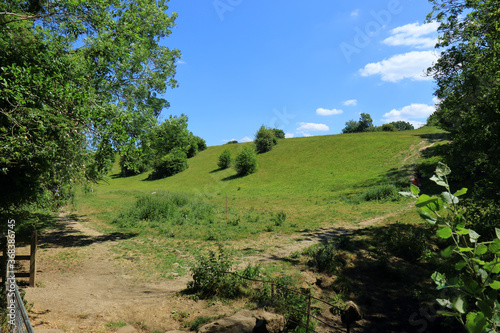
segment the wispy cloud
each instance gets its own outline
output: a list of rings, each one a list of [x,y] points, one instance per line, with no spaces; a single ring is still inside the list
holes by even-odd
[[[319,108],[316,110],[316,114],[324,116],[336,115],[344,113],[343,112],[343,110],[337,109],[329,109]]]
[[[425,70],[433,64],[438,58],[436,54],[432,51],[414,51],[403,54],[400,54],[376,63],[370,63],[360,70],[360,74],[363,76],[380,75],[383,81],[393,82],[397,82],[406,78],[417,81],[426,80],[431,80],[432,78],[425,75]]]
[[[357,10],[352,11],[350,14],[351,17],[357,17],[359,14],[359,9],[355,9]]]
[[[355,106],[357,105],[357,101],[356,99],[353,99],[345,101],[343,103],[344,106]]]
[[[250,138],[251,137],[246,136],[244,137],[238,141],[241,142],[251,142],[254,140]]]
[[[439,23],[435,22],[420,24],[417,22],[395,28],[390,31],[391,35],[383,41],[384,44],[392,46],[409,46],[422,49],[423,48],[433,48],[437,42],[437,28],[439,27]]]

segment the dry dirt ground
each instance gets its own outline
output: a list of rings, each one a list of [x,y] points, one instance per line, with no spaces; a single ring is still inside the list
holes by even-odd
[[[132,325],[142,332],[163,332],[176,329],[183,329],[182,320],[191,321],[200,316],[230,315],[244,305],[226,305],[219,302],[209,302],[201,300],[194,300],[180,294],[190,279],[189,275],[149,282],[139,278],[141,272],[133,265],[123,265],[123,260],[118,260],[110,248],[122,240],[118,235],[102,234],[87,226],[88,222],[72,220],[68,215],[62,214],[59,219],[60,228],[42,233],[39,237],[40,247],[37,254],[37,286],[33,288],[25,287],[26,294],[25,299],[32,305],[29,314],[34,329],[58,328],[68,332],[115,332],[116,328],[111,323],[123,322]],[[322,229],[299,236],[279,236],[283,238],[264,253],[246,258],[246,262],[267,262],[281,259],[324,239],[352,231],[354,227],[338,227]],[[364,227],[378,223],[382,218],[362,222],[358,227]],[[290,237],[300,238],[300,242],[290,242]]]

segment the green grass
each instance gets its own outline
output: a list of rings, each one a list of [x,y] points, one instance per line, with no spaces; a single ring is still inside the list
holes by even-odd
[[[176,249],[184,253],[192,254],[208,241],[236,241],[244,239],[255,239],[271,233],[288,234],[344,223],[354,223],[400,211],[409,205],[407,199],[397,200],[350,200],[371,192],[378,192],[385,187],[407,190],[410,178],[419,164],[429,168],[439,160],[436,156],[421,157],[420,149],[444,138],[445,134],[432,126],[412,131],[365,133],[296,138],[280,140],[272,151],[258,155],[258,172],[244,177],[237,177],[234,168],[220,170],[217,165],[219,156],[225,149],[230,149],[233,156],[251,143],[232,144],[210,147],[189,160],[189,168],[182,173],[163,179],[150,181],[147,173],[129,177],[119,177],[118,160],[108,180],[94,186],[91,193],[79,192],[76,201],[78,214],[97,222],[102,230],[135,232],[140,236],[125,241],[121,246],[146,253],[156,253],[161,259],[163,269],[171,268],[176,261],[175,254],[160,250],[168,243],[177,242]],[[137,213],[153,197],[166,201],[173,191],[190,202],[173,214],[170,220],[165,217],[150,218],[149,213]],[[226,220],[226,201],[228,208],[228,217]],[[200,211],[190,216],[192,210]]]

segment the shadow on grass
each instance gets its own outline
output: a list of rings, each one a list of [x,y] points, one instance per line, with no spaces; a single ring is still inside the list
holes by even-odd
[[[229,176],[221,179],[223,180],[221,181],[228,181],[240,178],[243,178],[244,176],[245,175],[236,174],[234,175]]]

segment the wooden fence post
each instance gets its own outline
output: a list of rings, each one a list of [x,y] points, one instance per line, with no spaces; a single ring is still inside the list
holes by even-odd
[[[311,308],[311,295],[309,295],[308,298],[308,304],[307,315],[306,332],[307,333],[309,332],[310,314]]]
[[[36,271],[36,262],[37,242],[37,231],[35,230],[32,235],[31,241],[30,252],[30,272],[29,283],[30,287],[35,287]]]

